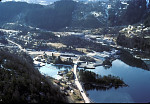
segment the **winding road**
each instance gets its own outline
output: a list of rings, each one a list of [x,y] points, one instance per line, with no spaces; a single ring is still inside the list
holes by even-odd
[[[77,74],[77,65],[79,61],[80,56],[77,60],[78,61],[74,61],[74,71],[75,79],[75,83],[79,90],[86,104],[87,103],[91,103],[90,99],[88,98],[84,90],[83,89],[82,85],[81,84],[78,79]],[[7,41],[17,46],[18,46],[19,49],[25,52],[27,52],[27,50],[23,49],[22,46],[8,39],[7,40]],[[31,54],[39,54],[39,53],[43,54],[43,51],[39,52],[35,51],[37,52],[28,52]],[[47,52],[50,54],[52,54],[52,52]]]
[[[9,42],[15,45],[21,50],[25,52],[27,52],[26,49],[22,49],[24,48],[20,45],[12,41],[7,38],[6,38],[8,42]]]
[[[77,65],[79,58],[78,59],[78,60],[74,62],[74,71],[75,79],[75,83],[78,88],[79,89],[82,96],[86,104],[87,103],[91,103],[90,99],[89,99],[85,93],[85,91],[83,89],[81,84],[78,79],[77,74]]]

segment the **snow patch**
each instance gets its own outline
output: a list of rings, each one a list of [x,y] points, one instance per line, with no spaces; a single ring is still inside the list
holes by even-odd
[[[147,4],[146,5],[148,9],[150,2],[149,0],[148,0],[146,0]]]
[[[102,13],[100,12],[94,12],[96,11],[90,13],[96,17],[102,16]]]

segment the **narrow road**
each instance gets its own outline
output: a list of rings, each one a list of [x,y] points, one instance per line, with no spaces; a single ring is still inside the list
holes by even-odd
[[[43,51],[29,51],[27,52],[31,55],[35,54],[33,55],[41,55],[45,53],[46,54],[52,56],[52,54],[58,55],[58,56],[64,53],[55,52]]]
[[[17,46],[18,46],[19,49],[25,52],[27,52],[26,49],[23,49],[22,46],[6,38],[8,42],[9,42]]]
[[[78,79],[77,74],[77,67],[78,59],[75,63],[74,61],[74,69],[75,79],[75,83],[80,91],[81,94],[86,104],[87,103],[91,103],[90,99],[88,98],[83,89],[81,84]]]

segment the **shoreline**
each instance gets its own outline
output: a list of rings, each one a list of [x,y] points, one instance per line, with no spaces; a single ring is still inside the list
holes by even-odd
[[[75,88],[70,85],[69,85],[66,83],[62,82],[63,79],[65,82],[69,82],[63,77],[65,76],[60,76],[63,78],[59,79],[55,78],[52,77],[53,81],[53,83],[59,87],[61,91],[62,90],[63,92],[63,87],[62,86],[64,86],[64,87],[67,86],[71,88],[74,92],[74,93],[73,93],[69,90],[66,90],[65,93],[65,94],[68,98],[71,104],[72,103],[83,103],[85,102],[81,100],[77,100],[76,97],[78,98],[78,97],[82,99],[84,98],[80,95],[82,94],[78,94],[80,93],[80,90]],[[72,65],[58,64],[52,64],[50,64],[55,66],[56,65],[70,66]],[[75,83],[75,80],[71,80],[70,82]],[[48,76],[46,77],[51,77],[51,76],[44,74],[42,74]],[[55,83],[57,82],[58,82],[61,84]],[[77,94],[75,95],[74,95],[75,92]],[[72,70],[71,68],[70,72]],[[65,73],[64,75],[66,75]],[[56,82],[54,82],[55,80]],[[67,94],[66,92],[67,91]]]
[[[88,95],[88,99],[89,99],[91,103],[94,103],[90,98],[86,90],[84,90],[84,91],[86,95],[87,97]],[[56,66],[54,65],[58,65],[69,66],[73,66],[71,65],[59,64],[54,64],[50,63],[50,64]],[[80,91],[80,89],[77,90]],[[96,67],[98,67],[97,65]],[[142,59],[142,58],[141,57],[141,59]],[[119,58],[119,60],[120,60],[120,59]],[[148,61],[149,61],[149,60],[148,59]],[[101,66],[101,65],[100,64],[100,66]],[[74,79],[74,81],[75,81],[75,80]],[[60,86],[59,85],[59,87],[60,87]],[[80,93],[80,95],[81,95],[81,94]],[[83,98],[83,97],[82,96],[82,98]]]

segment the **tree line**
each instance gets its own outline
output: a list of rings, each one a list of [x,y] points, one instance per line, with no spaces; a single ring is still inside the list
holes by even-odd
[[[0,75],[1,73],[0,80],[0,99],[2,103],[10,103],[12,102],[19,103],[60,103],[64,102],[62,103],[68,102],[67,98],[60,92],[59,88],[53,85],[45,76],[41,75],[39,71],[38,70],[34,68],[33,61],[31,57],[25,53],[3,48],[4,49],[0,49]]]
[[[122,87],[123,86],[127,86],[122,79],[121,79],[117,76],[118,77],[110,75],[106,76],[102,76],[90,71],[84,70],[80,69],[82,70],[79,70],[79,73],[81,82],[83,82],[85,86],[86,85],[88,84],[94,86],[99,86],[102,90],[102,88],[106,88],[107,86],[108,89],[113,87],[117,87],[117,88],[121,86]]]

